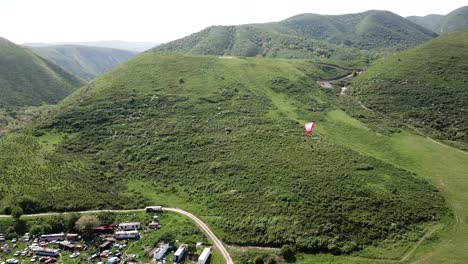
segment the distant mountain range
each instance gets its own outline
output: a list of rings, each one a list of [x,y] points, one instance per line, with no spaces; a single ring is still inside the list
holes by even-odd
[[[402,17],[387,11],[377,11],[373,10],[361,13],[342,15],[331,15],[301,14],[279,22],[259,24],[251,24],[236,26],[218,26],[210,27],[181,39],[157,46],[151,51],[170,51],[199,54],[246,56],[263,56],[267,57],[300,58],[316,56],[332,57],[340,53],[352,53],[357,50],[400,49],[411,47],[436,37],[435,33]]]
[[[57,45],[59,46],[37,47],[31,47],[35,52],[41,56],[50,60],[75,75],[85,80],[91,80],[107,71],[111,68],[126,61],[136,55],[138,53],[131,51],[98,47],[71,45]]]
[[[435,32],[439,34],[444,34],[456,31],[461,31],[468,28],[468,5],[463,7],[459,8],[446,15],[439,15],[433,14],[425,16],[412,16],[406,18],[409,20]]]
[[[106,41],[82,42],[64,42],[42,43],[22,43],[21,45],[32,47],[44,47],[62,45],[76,45],[83,46],[100,47],[116,49],[132,51],[137,52],[142,52],[146,50],[150,49],[160,44],[159,43],[151,42],[131,42],[115,40],[110,40]]]
[[[0,40],[0,107],[11,106],[28,106],[55,103],[67,96],[81,86],[85,84],[85,82],[69,73],[57,65],[37,55],[29,49],[17,45],[1,37]]]

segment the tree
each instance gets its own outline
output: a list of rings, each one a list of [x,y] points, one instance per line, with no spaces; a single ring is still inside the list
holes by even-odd
[[[255,258],[254,263],[257,264],[264,264],[264,261],[262,257],[259,256]]]
[[[196,254],[196,244],[194,243],[188,243],[187,249],[186,247],[188,253],[191,260],[195,260]]]
[[[168,243],[172,244],[174,241],[175,237],[172,233],[168,232],[166,232],[161,235],[160,239],[165,242]]]
[[[65,231],[65,220],[63,216],[64,215],[57,215],[48,219],[47,223],[51,226],[52,230],[52,232],[57,233]]]
[[[38,207],[39,208],[40,208],[40,204],[38,200],[37,199],[27,195],[22,195],[24,196],[19,197],[17,202],[20,207],[23,208],[24,212],[29,213],[35,213]]]
[[[19,219],[23,214],[23,209],[21,208],[22,207],[16,206],[11,210],[11,214],[14,219]]]
[[[34,236],[39,234],[44,233],[44,229],[42,225],[34,224],[36,225],[31,226],[29,230],[30,234]]]
[[[76,223],[78,220],[80,218],[78,214],[74,213],[73,213],[69,215],[67,219],[67,228],[68,232],[71,232],[75,230],[75,227]]]
[[[97,215],[99,216],[97,216],[101,224],[107,225],[108,224],[112,224],[115,220],[115,214],[111,212],[102,212]]]
[[[28,229],[26,221],[25,221],[22,219],[17,219],[15,223],[14,228],[16,233],[21,235],[25,234]]]
[[[93,233],[93,229],[99,226],[101,224],[100,223],[97,217],[93,216],[82,216],[77,220],[75,225],[77,230],[80,231],[85,238],[89,238],[92,237]]]
[[[283,257],[286,262],[294,262],[295,260],[295,248],[290,245],[283,245],[280,251],[280,255]]]
[[[7,239],[11,239],[17,236],[17,235],[13,226],[9,226],[5,231],[5,236]]]

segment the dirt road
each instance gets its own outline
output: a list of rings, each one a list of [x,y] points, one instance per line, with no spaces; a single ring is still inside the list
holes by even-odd
[[[181,209],[173,208],[163,208],[163,211],[169,211],[178,213],[186,216],[193,220],[202,230],[213,242],[215,246],[220,252],[225,260],[225,264],[234,264],[233,260],[232,259],[223,244],[214,234],[206,224],[194,215],[188,212]]]

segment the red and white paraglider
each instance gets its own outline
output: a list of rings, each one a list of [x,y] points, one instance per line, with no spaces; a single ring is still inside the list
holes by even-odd
[[[310,122],[310,123],[305,124],[305,130],[306,134],[310,135],[313,131],[315,125],[314,122]]]

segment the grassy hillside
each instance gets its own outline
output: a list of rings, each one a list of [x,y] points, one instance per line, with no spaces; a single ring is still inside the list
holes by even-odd
[[[92,47],[72,45],[61,45],[59,46],[37,47],[32,47],[31,49],[41,56],[55,63],[71,73],[85,80],[92,80],[97,76],[102,74],[111,68],[126,61],[137,54],[135,52],[113,49],[96,47]]]
[[[353,84],[353,94],[369,108],[387,114],[400,120],[406,121],[411,125],[426,129],[440,138],[468,143],[468,109],[466,104],[468,100],[468,70],[466,62],[468,61],[468,30],[460,33],[453,33],[442,36],[418,47],[404,52],[395,54],[378,61],[356,79]]]
[[[155,47],[152,51],[168,51],[207,55],[232,56],[253,57],[260,56],[274,58],[308,58],[323,57],[344,60],[360,60],[369,61],[375,58],[375,54],[348,47],[336,45],[323,41],[311,39],[301,36],[282,33],[277,31],[275,27],[270,28],[270,25],[244,25],[242,26],[222,26],[210,27],[200,32],[196,33],[184,38]]]
[[[468,5],[463,7],[459,8],[444,16],[442,15],[430,15],[422,17],[414,16],[406,18],[420,25],[435,32],[439,34],[446,34],[452,32],[458,31],[462,31],[468,28]]]
[[[71,93],[84,84],[84,82],[76,77],[70,74],[55,64],[34,54],[31,50],[20,47],[5,39],[0,38],[0,108],[7,106],[18,106],[39,105],[47,103],[55,103]]]
[[[453,11],[447,15],[446,16],[444,20],[441,24],[439,30],[440,34],[444,34],[456,31],[461,31],[467,29],[468,29],[468,6],[465,6]]]
[[[257,56],[287,58],[331,57],[346,60],[369,60],[375,53],[358,50],[383,49],[389,48],[393,49],[410,47],[428,40],[436,36],[436,34],[393,13],[384,11],[369,11],[363,13],[334,16],[307,14],[298,15],[282,21],[274,23],[241,25],[242,26],[221,26],[211,27],[181,39],[155,47],[152,51],[174,51],[186,53],[220,55],[227,55],[252,57]]]
[[[265,59],[236,59],[168,54],[146,53],[119,66],[63,101],[51,118],[44,119],[36,128],[0,139],[0,172],[2,176],[0,199],[2,205],[20,204],[26,211],[63,210],[90,208],[141,207],[150,201],[185,208],[199,215],[212,226],[225,242],[238,244],[269,245],[295,244],[301,251],[316,252],[349,253],[384,240],[397,243],[422,235],[423,225],[441,219],[447,212],[444,201],[436,189],[425,180],[397,167],[336,144],[324,134],[320,124],[326,120],[325,112],[332,108],[331,91],[323,91],[315,85],[318,77],[328,75],[311,62]],[[302,124],[307,120],[317,121],[317,134],[312,137],[304,135]]]
[[[405,48],[410,47],[428,40],[436,36],[436,34],[397,15],[391,12],[371,10],[366,12],[360,13],[343,15],[327,16],[312,14],[305,14],[294,16],[279,23],[286,32],[295,32],[303,36],[314,39],[323,39],[335,44],[340,44],[357,48],[362,49],[395,48]]]

